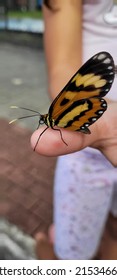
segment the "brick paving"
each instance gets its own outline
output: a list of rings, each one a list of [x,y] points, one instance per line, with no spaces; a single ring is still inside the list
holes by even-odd
[[[42,156],[40,156],[33,152],[30,146],[30,140],[31,132],[26,129],[22,128],[18,125],[9,125],[7,120],[0,119],[0,174],[0,216],[4,216],[11,222],[17,225],[27,233],[33,236],[39,229],[46,232],[48,227],[52,221],[52,204],[53,182],[53,177],[56,158],[49,158]]]

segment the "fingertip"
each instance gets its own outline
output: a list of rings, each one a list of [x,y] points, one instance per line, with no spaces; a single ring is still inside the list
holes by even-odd
[[[45,135],[40,135],[44,132],[43,131],[41,128],[37,130],[33,132],[33,133],[30,140],[32,149],[34,150],[32,151],[35,151],[41,154],[44,154],[42,152],[44,137],[43,136]],[[41,138],[42,136],[42,140]]]
[[[48,128],[46,133],[45,129],[41,128],[37,129],[32,135],[30,140],[32,149],[38,153],[42,155],[51,156],[55,155],[56,152],[55,151],[59,149],[61,145],[61,142],[57,136],[57,135],[53,130]]]
[[[55,131],[50,128],[47,129],[47,133],[43,128],[39,128],[39,129],[35,131],[32,135],[30,140],[32,149],[38,153],[42,155],[51,156],[52,156],[60,155],[62,151],[62,154],[64,154],[64,152],[67,148],[68,150],[68,145],[65,145],[66,141],[63,142],[58,132],[59,131]]]
[[[36,138],[37,140],[37,131],[35,131],[31,136],[30,141],[32,149],[35,150],[36,140],[37,142]]]
[[[31,145],[33,150],[42,155],[47,156],[58,156],[63,155],[77,151],[83,148],[83,138],[86,137],[86,136],[81,133],[72,132],[66,131],[68,130],[61,129],[62,135],[62,139],[61,137],[61,133],[57,133],[59,132],[54,130],[50,128],[48,128],[46,132],[45,129],[41,128],[40,128],[34,132],[31,137]]]

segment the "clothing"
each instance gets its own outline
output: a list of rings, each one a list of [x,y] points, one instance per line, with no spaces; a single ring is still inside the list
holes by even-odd
[[[117,215],[117,200],[114,199],[113,206],[112,203],[112,198],[115,186],[117,186],[117,171],[104,157],[100,152],[91,148],[87,148],[79,152],[59,157],[56,170],[55,179],[54,204],[55,210],[54,216],[55,232],[55,252],[60,259],[89,259],[94,257],[100,241],[106,221],[108,213],[110,209],[114,215]],[[112,5],[112,1],[106,0],[100,1],[102,0],[85,0],[83,3],[83,62],[84,62],[99,51],[106,51],[110,52],[114,59],[115,63],[117,63],[117,57],[116,53],[117,45],[117,27],[108,26],[104,21],[103,17],[104,13],[110,9]],[[108,95],[109,98],[116,100],[117,96],[116,92],[117,88],[117,82],[116,79]]]
[[[101,237],[110,207],[112,198],[113,188],[114,182],[117,178],[116,177],[115,171],[109,162],[99,153],[92,153],[92,149],[88,149],[83,151],[65,156],[59,157],[57,165],[56,175],[55,204],[55,237],[56,235],[55,249],[59,257],[63,259],[88,259],[92,258],[95,254]]]
[[[99,0],[94,1],[92,0],[86,0],[82,2],[84,2],[83,9],[83,63],[86,61],[95,54],[101,51],[105,51],[109,52],[112,56],[114,60],[115,65],[117,65],[117,24],[116,26],[112,26],[108,24],[104,21],[104,16],[107,11],[111,10],[113,2],[112,0],[103,0],[105,1]],[[108,98],[115,100],[117,100],[117,93],[116,95],[117,87],[117,83],[116,78],[109,93],[108,94]]]

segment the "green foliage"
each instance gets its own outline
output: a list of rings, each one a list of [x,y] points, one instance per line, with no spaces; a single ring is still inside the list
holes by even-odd
[[[15,18],[20,18],[18,19],[23,18],[29,18],[38,19],[42,19],[42,11],[9,11],[8,13],[8,17]]]

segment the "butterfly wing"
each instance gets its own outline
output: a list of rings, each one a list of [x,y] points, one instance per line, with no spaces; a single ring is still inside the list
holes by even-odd
[[[77,130],[81,131],[85,133],[90,133],[88,126],[98,119],[104,112],[107,108],[106,101],[102,97],[106,95],[110,89],[112,85],[114,79],[115,73],[115,69],[114,62],[112,57],[109,53],[105,52],[100,52],[88,60],[75,74],[59,94],[54,100],[49,109],[48,115],[50,124],[52,124],[54,119],[54,125],[65,128],[69,130]]]
[[[91,98],[87,99],[83,99],[79,101],[77,101],[77,100],[72,103],[70,108],[61,114],[60,113],[60,117],[57,118],[55,123],[57,126],[66,128],[67,130],[76,131],[80,131],[86,133],[90,133],[90,130],[87,128],[92,124],[96,121],[96,120],[100,118],[106,109],[107,108],[107,104],[105,100],[102,98]]]

